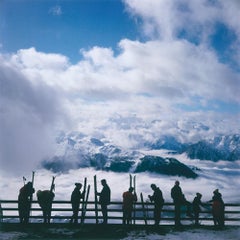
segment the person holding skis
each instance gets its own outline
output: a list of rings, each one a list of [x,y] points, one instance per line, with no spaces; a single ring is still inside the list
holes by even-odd
[[[133,187],[129,187],[128,191],[124,192],[122,196],[123,198],[123,224],[130,224],[132,217],[133,205],[137,200],[137,196],[135,192]]]
[[[38,190],[36,196],[37,194],[37,199],[39,204],[41,208],[43,213],[43,217],[44,223],[50,223],[51,219],[52,203],[55,196],[54,192],[55,188],[55,183],[54,185],[55,176],[54,178],[53,176],[51,185],[50,190]]]
[[[201,200],[202,194],[198,193],[196,193],[196,195],[192,203],[193,210],[195,221],[195,225],[199,225],[199,213],[201,212],[201,208],[200,207],[202,204]]]
[[[103,187],[101,191],[102,192],[98,192],[95,194],[99,196],[99,202],[101,206],[101,208],[103,219],[103,224],[107,224],[107,217],[108,219],[107,212],[107,207],[110,203],[111,193],[111,191],[105,179],[103,179],[102,178],[101,183]]]
[[[214,224],[214,226],[219,226],[220,228],[224,227],[224,210],[225,206],[222,198],[222,194],[220,193],[218,189],[216,189],[215,191],[214,189],[212,200],[209,202],[212,202],[212,212]]]
[[[174,205],[175,217],[175,226],[179,227],[180,226],[181,226],[180,218],[181,214],[181,205],[185,205],[187,207],[187,211],[186,215],[190,217],[192,217],[191,210],[191,206],[190,202],[187,201],[184,195],[180,186],[180,182],[179,181],[175,181],[175,185],[172,187],[171,192],[171,196],[173,200]]]
[[[149,198],[151,202],[154,202],[154,214],[155,226],[158,226],[160,222],[161,217],[161,213],[163,206],[164,202],[164,198],[163,197],[162,192],[159,187],[158,188],[155,184],[151,184],[151,187],[153,191],[153,195],[148,195]]]
[[[78,216],[80,204],[80,199],[83,199],[83,197],[85,193],[81,193],[80,190],[82,188],[82,184],[80,183],[75,183],[75,187],[71,195],[71,201],[73,214],[71,218],[70,223],[72,223],[77,224],[78,222]]]
[[[18,209],[19,213],[20,223],[28,223],[29,221],[30,209],[31,205],[31,201],[30,199],[32,195],[35,191],[35,190],[33,187],[32,182],[29,182],[26,184],[20,189],[18,197]]]

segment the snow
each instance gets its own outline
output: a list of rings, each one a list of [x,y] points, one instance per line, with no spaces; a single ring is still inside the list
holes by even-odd
[[[226,230],[215,230],[197,229],[188,231],[180,232],[172,232],[165,235],[153,234],[147,234],[143,231],[139,232],[131,232],[128,237],[121,239],[124,240],[130,240],[134,239],[143,240],[141,239],[148,240],[146,239],[153,240],[162,240],[160,239],[169,240],[181,240],[181,239],[185,240],[189,239],[200,240],[236,240],[240,238],[240,228],[230,228]]]
[[[169,232],[164,234],[154,233],[149,234],[144,231],[132,231],[128,232],[127,236],[123,238],[118,238],[117,235],[114,239],[129,240],[137,240],[135,239],[142,240],[163,240],[161,239],[168,240],[184,240],[188,239],[201,240],[235,240],[239,239],[240,235],[240,227],[227,227],[223,230],[218,230],[202,228],[182,231],[175,231],[174,229]],[[15,232],[0,232],[0,240],[10,240],[31,239],[41,239],[41,234],[29,234],[25,232],[19,232],[13,231]],[[74,234],[74,230],[60,229],[51,229],[48,235],[56,236],[47,238],[46,232],[43,233],[45,239],[69,239],[69,238],[73,239]],[[100,235],[98,239],[103,239]],[[83,239],[89,239],[87,238],[80,238]],[[106,238],[108,239],[112,239],[114,238]]]

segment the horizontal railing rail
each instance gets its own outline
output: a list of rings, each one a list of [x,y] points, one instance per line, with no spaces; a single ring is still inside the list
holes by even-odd
[[[64,223],[69,222],[72,215],[71,201],[66,201],[56,200],[52,202],[51,221],[53,222]],[[154,207],[153,203],[147,202],[144,203],[144,209],[141,202],[136,202],[134,205],[134,224],[143,224],[144,226],[146,220],[148,225],[154,224],[153,213]],[[0,218],[1,222],[19,222],[18,207],[18,200],[0,200]],[[225,203],[225,221],[226,225],[240,225],[240,204],[234,203]],[[123,217],[122,210],[122,202],[116,201],[112,201],[108,207],[108,222],[114,224],[122,224]],[[165,203],[163,207],[161,216],[161,220],[160,224],[174,225],[174,207],[173,203]],[[212,225],[213,221],[211,203],[206,203],[202,205],[202,211],[200,212],[199,221],[204,225]],[[95,210],[95,201],[88,201],[87,204],[84,220],[85,223],[89,223],[93,224],[96,223]],[[43,222],[42,212],[41,208],[36,200],[32,201],[30,219],[31,222]],[[181,221],[186,221],[190,224],[194,223],[194,219],[186,216],[186,211],[185,207],[181,207]],[[97,210],[99,218],[97,219],[101,220],[102,218],[100,204]],[[81,208],[80,206],[79,215],[79,221],[81,218]]]

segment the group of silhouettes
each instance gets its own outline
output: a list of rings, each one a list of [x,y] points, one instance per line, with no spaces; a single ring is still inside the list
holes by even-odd
[[[35,193],[35,189],[33,187],[32,182],[28,182],[27,184],[23,184],[25,185],[20,189],[18,197],[18,207],[20,223],[28,223],[29,221],[30,212],[32,199],[33,193]],[[41,208],[43,213],[44,223],[50,223],[52,206],[52,202],[55,196],[54,191],[53,193],[54,187],[54,185],[52,185],[50,190],[44,190],[42,191],[40,190],[36,192],[38,202]]]
[[[171,189],[171,196],[173,200],[175,218],[175,226],[181,226],[181,206],[186,206],[186,215],[195,220],[195,224],[199,226],[199,215],[201,211],[201,206],[204,206],[201,200],[202,194],[197,193],[192,203],[186,200],[181,188],[179,181],[175,181],[174,185]],[[19,218],[21,223],[28,223],[29,219],[32,197],[32,196],[35,191],[32,185],[32,182],[29,182],[20,189],[18,199]],[[134,203],[138,202],[137,195],[133,187],[129,187],[128,191],[125,191],[122,195],[123,224],[126,225],[131,224],[133,216]],[[54,186],[52,183],[51,190],[37,191],[37,196],[38,202],[43,212],[44,223],[50,223],[52,203],[54,196],[53,189],[54,191]],[[217,189],[213,191],[213,196],[210,201],[212,204],[212,212],[214,224],[215,226],[224,227],[224,204],[221,193]],[[153,212],[154,223],[157,227],[160,223],[162,210],[164,204],[164,200],[162,192],[155,184],[151,184],[150,186],[153,191],[153,195],[148,195],[149,200],[154,204]],[[101,179],[102,188],[100,192],[94,192],[99,197],[98,202],[101,207],[102,216],[103,220],[102,224],[107,224],[108,218],[108,206],[111,202],[111,191],[105,179]],[[82,199],[84,198],[85,192],[81,192],[82,184],[80,183],[75,183],[75,187],[71,195],[71,201],[73,214],[71,217],[70,223],[78,223],[81,198]]]

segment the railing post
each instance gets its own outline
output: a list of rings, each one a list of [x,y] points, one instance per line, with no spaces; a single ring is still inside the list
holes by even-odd
[[[1,200],[0,202],[0,222],[4,221],[3,220],[3,219],[2,216],[3,218],[3,213],[1,204]]]

